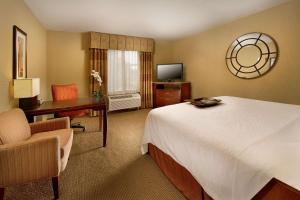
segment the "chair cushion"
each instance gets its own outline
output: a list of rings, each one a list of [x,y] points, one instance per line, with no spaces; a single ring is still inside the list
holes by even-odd
[[[50,137],[54,136],[58,136],[60,143],[61,155],[61,159],[63,159],[66,157],[68,159],[72,144],[73,136],[73,130],[71,129],[59,129],[59,130],[44,132],[33,134],[31,138],[29,139],[37,139]]]
[[[14,143],[28,139],[31,135],[30,127],[27,121],[26,117],[24,113],[21,109],[12,109],[12,110],[0,113],[0,144],[7,144]]]

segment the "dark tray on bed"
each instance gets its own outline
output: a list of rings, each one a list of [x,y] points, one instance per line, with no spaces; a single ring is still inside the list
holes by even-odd
[[[200,98],[196,98],[188,101],[192,104],[198,107],[204,108],[202,107],[208,107],[215,106],[221,103],[221,99],[217,99],[208,97],[202,97]]]

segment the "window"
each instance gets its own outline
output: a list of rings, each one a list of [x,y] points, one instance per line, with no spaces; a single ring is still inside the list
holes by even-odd
[[[139,92],[140,86],[140,74],[139,57],[139,53],[136,51],[128,51],[112,50],[108,50],[108,95],[118,94],[122,94]]]

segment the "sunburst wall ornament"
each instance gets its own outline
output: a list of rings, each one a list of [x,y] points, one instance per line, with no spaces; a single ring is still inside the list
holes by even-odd
[[[278,59],[279,52],[278,47],[274,39],[270,36],[266,34],[256,32],[258,33],[248,33],[239,37],[232,43],[228,49],[226,56],[226,63],[228,68],[231,73],[240,78],[250,79],[259,77],[265,74],[272,69],[275,65]]]

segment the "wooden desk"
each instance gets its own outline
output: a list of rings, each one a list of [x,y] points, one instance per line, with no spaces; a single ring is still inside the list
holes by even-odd
[[[106,146],[107,130],[107,99],[108,98],[105,97],[101,98],[80,98],[75,100],[57,101],[56,102],[52,101],[46,101],[42,103],[39,107],[27,109],[23,109],[29,122],[33,122],[34,120],[34,116],[42,115],[47,114],[55,114],[60,112],[71,111],[89,109],[100,111],[103,111],[102,112],[103,117],[101,116],[101,112],[100,112],[99,117],[99,130],[104,132],[103,133],[103,144],[104,148]]]

